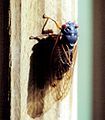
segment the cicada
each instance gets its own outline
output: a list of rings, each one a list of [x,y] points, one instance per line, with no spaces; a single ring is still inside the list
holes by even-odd
[[[76,23],[70,21],[60,26],[56,21],[51,18],[47,16],[43,15],[43,18],[46,19],[45,23],[42,29],[42,34],[43,35],[34,37],[35,36],[31,36],[30,39],[34,39],[38,40],[38,43],[34,45],[33,49],[32,47],[33,52],[30,58],[30,68],[28,85],[28,89],[27,106],[27,111],[29,115],[33,118],[38,117],[42,115],[50,109],[57,101],[61,101],[66,95],[67,97],[68,92],[70,89],[72,81],[73,71],[76,58],[77,50],[78,28],[77,30],[78,26]],[[51,29],[45,30],[45,27],[49,19],[53,21],[56,25],[59,30],[60,31],[56,34],[52,32],[54,31]]]

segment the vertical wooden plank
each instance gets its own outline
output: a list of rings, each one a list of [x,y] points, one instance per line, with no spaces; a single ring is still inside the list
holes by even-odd
[[[30,115],[27,115],[27,96],[28,88],[27,90],[28,86],[29,75],[30,63],[30,56],[32,52],[32,48],[34,44],[36,44],[37,41],[33,40],[30,40],[29,37],[33,35],[33,36],[37,36],[41,34],[41,31],[44,21],[42,18],[42,17],[44,13],[45,2],[44,1],[34,0],[35,1],[31,0],[32,1],[26,0],[22,0],[21,3],[21,41],[22,39],[21,44],[21,61],[20,65],[21,67],[20,72],[21,88],[21,120],[29,120],[33,119],[28,116]]]
[[[11,64],[11,120],[20,120],[20,109],[21,111],[20,102],[21,97],[20,94],[20,54],[21,38],[21,0],[16,1],[12,0],[10,0],[10,23],[11,21],[10,33],[11,41],[10,46],[11,62],[10,60]]]
[[[54,1],[50,0],[40,1],[36,0],[28,2],[30,1],[28,0],[23,0],[21,4],[22,5],[21,10],[21,32],[21,61],[20,65],[21,67],[20,71],[21,89],[21,120],[27,119],[28,120],[33,120],[27,113],[27,91],[29,75],[30,60],[30,56],[32,52],[32,50],[31,50],[36,41],[30,41],[29,38],[31,35],[35,35],[33,36],[40,35],[44,20],[43,21],[42,16],[45,12],[46,15],[50,16],[56,20],[57,19],[61,24],[64,18],[65,20],[65,22],[69,20],[71,20],[75,19],[75,15],[74,11],[75,7],[73,9],[74,2],[71,3],[69,0],[63,1],[59,1],[59,2],[55,0]],[[70,111],[70,102],[69,102],[71,98],[70,93],[69,94],[59,105],[59,103],[52,106],[52,109],[48,111],[45,115],[35,119],[38,120],[48,120],[46,119],[54,120],[61,119],[59,120],[68,119],[66,120],[70,119],[71,114]],[[54,23],[50,21],[47,27],[47,28],[51,28],[56,30],[56,25],[54,28]],[[67,110],[65,111],[63,110],[64,106]],[[67,14],[69,10],[71,14]],[[72,7],[72,10],[69,8]]]
[[[27,113],[27,92],[29,75],[30,63],[30,57],[32,53],[32,47],[38,42],[29,40],[29,36],[34,35],[35,36],[40,35],[41,31],[44,21],[42,18],[42,16],[44,13],[49,16],[50,16],[56,20],[60,23],[66,22],[70,20],[76,19],[75,2],[73,1],[66,0],[65,2],[62,0],[58,1],[54,0],[55,1],[49,0],[50,1],[46,0],[41,1],[37,0],[30,0],[15,1],[11,0],[11,64],[11,74],[12,78],[10,79],[12,80],[11,85],[12,92],[11,97],[11,118],[14,120],[33,120]],[[60,119],[61,120],[65,119],[69,120],[71,115],[70,110],[70,101],[71,97],[70,94],[69,94],[64,101],[59,104],[54,105],[51,110],[45,114],[46,115],[35,119],[38,120],[45,120],[49,119],[54,120]],[[56,27],[53,22],[50,21],[47,27],[48,28],[50,27],[56,31]],[[68,109],[67,111],[64,111],[64,107]]]

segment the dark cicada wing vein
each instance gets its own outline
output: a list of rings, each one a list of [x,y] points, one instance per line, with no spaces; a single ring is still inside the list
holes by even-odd
[[[62,43],[62,39],[60,39],[59,35],[55,41],[54,48],[53,48],[50,61],[52,62],[50,62],[51,66],[51,74],[52,76],[51,77],[52,81],[57,80],[61,80],[63,77],[64,73],[66,73],[69,69],[71,65],[70,56],[70,50],[68,45],[64,43]]]

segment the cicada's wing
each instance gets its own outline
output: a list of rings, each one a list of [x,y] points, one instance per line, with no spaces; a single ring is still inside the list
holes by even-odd
[[[54,79],[52,79],[50,87],[51,87],[51,93],[53,97],[54,101],[62,100],[67,94],[69,91],[71,86],[73,74],[74,67],[76,59],[77,53],[77,43],[76,43],[72,51],[72,56],[71,55],[70,50],[67,44],[63,44],[63,47],[62,45],[60,46],[56,46],[54,52],[54,54],[53,59],[52,57],[54,63],[51,65],[53,65],[52,67],[54,66],[58,68],[52,70],[53,77],[52,78]],[[72,61],[71,62],[71,57],[72,57]]]
[[[56,47],[53,50],[54,44],[53,38],[50,37],[50,38],[41,41],[36,45],[35,45],[33,49],[33,53],[31,56],[30,68],[30,72],[28,86],[27,108],[27,111],[29,115],[33,118],[38,117],[42,115],[52,107],[52,105],[58,101],[62,100],[68,93],[68,92],[70,89],[72,81],[73,71],[76,58],[77,50],[77,45],[74,46],[73,53],[72,63],[71,64],[69,60],[70,59],[69,49],[67,45],[65,44],[58,45],[57,43]],[[68,63],[65,67],[63,63]],[[66,58],[65,57],[69,58],[69,59],[64,59]],[[53,55],[52,52],[52,50],[53,51]]]

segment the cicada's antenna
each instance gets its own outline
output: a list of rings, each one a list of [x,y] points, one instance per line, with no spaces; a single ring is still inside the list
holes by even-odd
[[[46,18],[47,19],[44,24],[42,30],[42,34],[44,34],[45,30],[44,29],[49,19],[50,18]],[[45,18],[44,16],[43,14],[43,18]]]
[[[51,17],[47,16],[44,14],[43,17],[45,19],[47,19],[43,27],[42,31],[44,31],[44,27],[45,27],[49,19],[51,20],[56,24],[57,28],[61,29],[61,26],[53,19]]]

